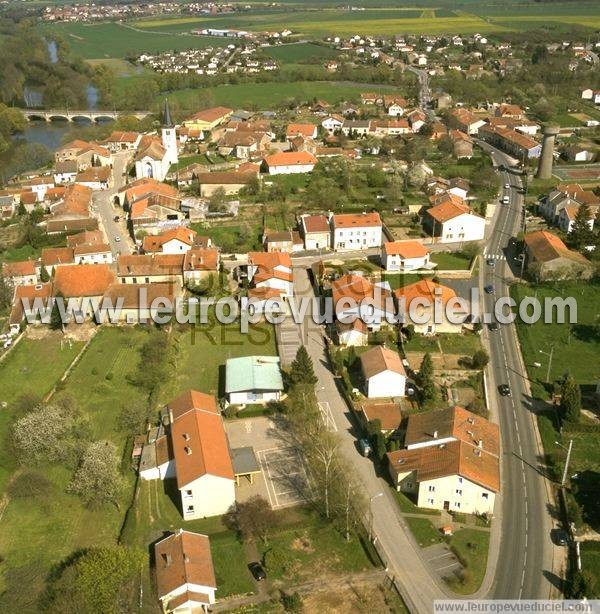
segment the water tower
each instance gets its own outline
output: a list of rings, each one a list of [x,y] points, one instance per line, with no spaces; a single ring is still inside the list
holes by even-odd
[[[543,128],[543,135],[542,148],[537,170],[536,177],[540,179],[547,179],[551,178],[552,174],[553,159],[555,140],[560,131],[560,126],[548,124]]]

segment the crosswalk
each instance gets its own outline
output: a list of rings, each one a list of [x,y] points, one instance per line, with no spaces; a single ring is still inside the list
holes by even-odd
[[[506,260],[506,256],[503,254],[493,254],[487,253],[487,252],[484,248],[483,257],[486,259],[491,259],[495,260],[504,261]]]

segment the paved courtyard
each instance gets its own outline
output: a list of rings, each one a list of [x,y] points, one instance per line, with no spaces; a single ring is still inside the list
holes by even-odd
[[[443,579],[450,579],[462,570],[462,566],[457,558],[446,544],[436,544],[423,549],[423,554],[429,566]]]
[[[286,440],[285,435],[275,421],[267,417],[251,418],[225,421],[225,428],[231,448],[253,447],[261,469],[260,474],[254,476],[253,484],[246,477],[241,477],[239,485],[236,489],[236,500],[243,501],[258,494],[269,501],[273,509],[277,509],[300,504],[304,501],[309,487],[305,466],[297,451]]]

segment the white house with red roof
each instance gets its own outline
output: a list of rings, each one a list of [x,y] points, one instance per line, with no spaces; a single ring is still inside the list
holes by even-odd
[[[289,296],[293,295],[293,283],[292,264],[290,254],[285,252],[252,252],[248,254],[248,281],[256,288],[267,288],[278,291],[281,296]]]
[[[325,215],[303,215],[300,219],[301,234],[304,240],[304,248],[307,250],[313,250],[326,249],[330,248],[331,242],[331,231],[329,221]]]
[[[406,272],[421,269],[431,268],[429,251],[424,245],[417,241],[395,241],[393,242],[385,242],[382,248],[382,253],[381,258],[384,268],[388,271]]]
[[[154,557],[157,591],[163,612],[180,614],[205,611],[215,602],[216,580],[208,536],[181,529],[157,542],[154,547]]]
[[[280,152],[264,157],[264,165],[267,172],[272,175],[283,174],[293,174],[308,173],[312,171],[317,163],[317,158],[311,153],[307,151],[294,151],[290,152]]]
[[[484,240],[485,234],[485,219],[472,211],[470,207],[465,204],[450,199],[428,209],[425,214],[424,226],[437,242],[446,243]]]
[[[332,246],[334,250],[342,251],[361,250],[368,249],[381,246],[382,240],[382,222],[378,212],[365,213],[365,212],[361,214],[335,214],[330,216],[330,223],[332,231]]]

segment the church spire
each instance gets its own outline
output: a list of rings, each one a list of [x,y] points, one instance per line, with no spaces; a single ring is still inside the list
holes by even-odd
[[[162,122],[162,126],[166,128],[170,128],[174,127],[174,125],[171,116],[168,100],[165,98],[163,113]]]

